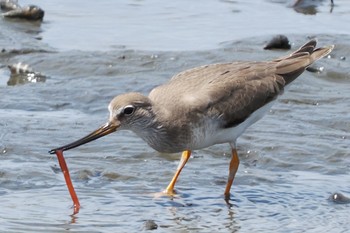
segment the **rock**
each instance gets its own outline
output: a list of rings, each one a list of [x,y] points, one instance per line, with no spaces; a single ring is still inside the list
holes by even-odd
[[[154,230],[158,228],[158,225],[156,224],[154,220],[146,220],[144,223],[144,229],[147,230]]]
[[[273,49],[285,49],[287,50],[291,48],[291,46],[287,37],[283,35],[278,35],[274,37],[273,37],[264,48],[264,49],[268,50]]]
[[[0,9],[6,12],[1,15],[8,18],[17,18],[31,20],[42,20],[44,16],[44,11],[39,7],[34,5],[30,5],[22,7],[14,0],[0,0]]]
[[[338,193],[333,193],[329,198],[329,200],[333,201],[334,203],[341,204],[349,204],[350,202],[350,198],[343,195],[344,194]]]

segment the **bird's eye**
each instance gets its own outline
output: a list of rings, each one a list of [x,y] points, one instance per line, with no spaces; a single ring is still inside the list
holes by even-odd
[[[131,105],[127,105],[129,106],[125,106],[123,110],[124,115],[130,115],[134,113],[135,107]]]

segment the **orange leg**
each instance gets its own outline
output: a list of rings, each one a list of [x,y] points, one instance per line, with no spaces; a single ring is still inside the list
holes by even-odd
[[[189,159],[191,154],[191,151],[189,150],[185,150],[187,151],[183,151],[181,159],[176,172],[171,181],[165,190],[164,193],[171,195],[175,194],[174,189],[175,184],[183,168]]]
[[[228,200],[230,196],[230,190],[237,171],[239,166],[239,160],[237,152],[236,148],[232,149],[232,156],[229,168],[229,171],[228,180],[224,194],[226,200]]]

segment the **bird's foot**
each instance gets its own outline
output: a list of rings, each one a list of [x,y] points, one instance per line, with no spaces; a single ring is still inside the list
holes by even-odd
[[[224,195],[224,199],[227,205],[227,206],[231,207],[232,205],[230,201],[231,201],[231,197],[230,193],[225,193]]]
[[[168,197],[172,198],[176,196],[176,194],[177,194],[175,190],[171,190],[165,189],[164,191],[155,193],[153,194],[154,198]]]

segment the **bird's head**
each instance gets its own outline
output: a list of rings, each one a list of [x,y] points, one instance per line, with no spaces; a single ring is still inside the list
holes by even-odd
[[[110,102],[108,107],[110,114],[108,122],[103,125],[91,133],[84,137],[78,140],[61,147],[56,148],[49,151],[49,153],[54,154],[58,150],[63,150],[61,151],[69,150],[92,141],[109,134],[118,130],[127,129],[132,130],[136,132],[140,130],[146,126],[150,122],[152,118],[152,113],[151,109],[152,105],[149,98],[139,93],[129,93],[117,96]]]

